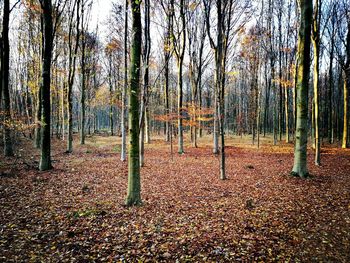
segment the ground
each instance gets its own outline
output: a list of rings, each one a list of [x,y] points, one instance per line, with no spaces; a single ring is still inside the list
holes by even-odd
[[[127,184],[127,163],[119,160],[120,138],[97,136],[88,138],[85,146],[75,145],[73,154],[64,154],[65,142],[55,140],[53,147],[53,171],[41,172],[37,170],[38,153],[23,139],[18,145],[20,157],[0,160],[0,262],[85,262],[89,261],[130,262],[158,261],[169,262],[207,262],[252,261],[275,262],[287,261],[298,262],[350,262],[350,151],[328,146],[322,148],[322,167],[313,165],[313,151],[309,150],[309,170],[312,177],[308,179],[301,179],[290,176],[293,160],[293,145],[281,143],[277,146],[271,146],[271,139],[263,139],[260,149],[250,144],[249,138],[231,137],[227,140],[227,180],[219,181],[219,158],[212,154],[210,137],[199,140],[199,148],[195,149],[187,144],[183,155],[177,155],[175,144],[173,159],[170,154],[170,147],[160,138],[146,146],[145,167],[141,168],[143,206],[130,208],[124,206]]]

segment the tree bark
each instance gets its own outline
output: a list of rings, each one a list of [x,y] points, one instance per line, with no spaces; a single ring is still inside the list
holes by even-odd
[[[296,136],[294,155],[294,165],[291,174],[304,178],[308,176],[307,161],[307,133],[308,111],[308,95],[309,83],[308,83],[310,71],[310,50],[311,34],[312,12],[312,0],[298,0],[300,11],[300,22],[298,38],[298,70],[297,93],[297,113]]]
[[[145,5],[144,36],[144,51],[143,55],[144,75],[144,82],[142,95],[140,121],[140,130],[141,128],[140,137],[140,166],[143,167],[144,165],[144,149],[145,139],[149,143],[148,116],[148,109],[147,105],[148,97],[149,75],[149,63],[151,43],[150,34],[150,0],[145,0]]]
[[[4,122],[3,126],[4,132],[3,136],[4,146],[4,156],[14,156],[13,148],[13,144],[11,136],[11,129],[10,125],[11,119],[11,107],[9,87],[9,58],[10,54],[9,37],[9,25],[10,9],[10,5],[9,0],[4,0],[3,10],[2,33],[2,54],[1,58],[2,58],[1,64],[2,74],[2,105],[4,113],[4,119],[3,117]]]
[[[52,56],[53,34],[52,7],[51,0],[43,0],[41,3],[42,7],[43,25],[43,37],[44,41],[43,46],[43,59],[42,68],[41,101],[41,105],[42,109],[41,116],[41,156],[39,164],[39,168],[41,171],[48,170],[52,168],[51,159],[51,145],[50,130],[51,120],[50,95],[51,91],[50,87],[51,83],[51,64]]]
[[[321,10],[320,9],[319,0],[316,0],[314,10],[313,20],[312,27],[312,40],[314,55],[314,72],[313,76],[314,80],[313,84],[314,92],[314,106],[313,110],[314,116],[314,132],[315,154],[315,165],[320,165],[320,148],[319,125],[320,120],[319,115],[319,63],[320,43],[319,26],[319,22]]]
[[[121,131],[122,135],[121,152],[121,158],[120,156],[121,161],[125,161],[126,159],[126,103],[128,84],[128,73],[127,69],[128,63],[127,43],[128,39],[128,1],[130,0],[125,0],[125,9],[124,34],[124,84],[122,92],[122,102],[121,123]]]
[[[178,119],[178,153],[183,155],[184,151],[183,126],[183,75],[182,77],[183,71],[183,64],[185,51],[186,37],[186,30],[184,29],[186,24],[185,13],[185,4],[184,0],[180,0],[180,18],[183,29],[181,33],[181,43],[176,43],[175,51],[177,59],[178,74],[177,79],[177,85],[178,99],[177,103],[178,109],[177,107]],[[174,11],[174,0],[171,1],[171,7]],[[173,20],[174,18],[173,14],[172,16]]]
[[[84,23],[84,13],[85,5],[84,0],[82,4],[81,14],[82,26],[81,51],[81,69],[82,77],[81,94],[80,101],[81,105],[80,120],[80,144],[83,145],[85,144],[85,102],[86,96],[85,92],[86,88],[86,53],[85,55],[86,49],[86,40],[87,42],[86,36],[87,32],[85,32]]]
[[[142,30],[140,6],[140,1],[136,0],[131,0],[132,18],[132,39],[131,54],[130,77],[129,102],[129,143],[128,166],[128,190],[126,200],[126,206],[141,205],[140,165],[139,158],[139,90],[140,68],[142,37]]]
[[[345,73],[345,75],[349,75],[349,76],[345,76],[343,85],[344,107],[343,127],[342,148],[347,148],[348,146],[347,140],[348,136],[348,95],[348,81],[349,83],[350,74]]]
[[[77,53],[79,45],[80,31],[80,15],[79,11],[80,7],[80,0],[76,0],[73,7],[72,16],[73,16],[75,8],[76,3],[76,14],[77,12],[76,21],[76,36],[74,50],[73,49],[72,37],[73,25],[71,17],[69,32],[69,76],[68,80],[67,101],[67,106],[68,124],[67,147],[66,153],[71,153],[73,150],[73,111],[72,113],[73,105],[72,99],[73,94],[72,92],[75,76],[75,70]]]
[[[347,26],[346,47],[346,61],[344,66],[343,64],[344,78],[344,82],[343,86],[344,92],[343,96],[344,104],[344,109],[343,128],[342,148],[346,148],[349,146],[348,143],[348,111],[349,107],[348,104],[349,96],[348,91],[350,83],[350,15],[349,17],[350,10],[347,10]]]

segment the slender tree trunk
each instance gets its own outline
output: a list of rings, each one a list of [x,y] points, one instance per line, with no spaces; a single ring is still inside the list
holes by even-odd
[[[217,98],[217,94],[216,87],[213,88],[215,88],[214,95],[214,108],[215,106],[214,112],[213,129],[213,152],[214,154],[218,154],[219,153],[218,132],[218,111],[217,104],[218,106]]]
[[[36,100],[37,100],[36,104],[35,119],[36,124],[34,132],[34,147],[38,149],[40,149],[40,144],[41,138],[40,140],[41,132],[41,114],[42,110],[41,99],[41,89],[39,88]]]
[[[295,142],[296,130],[297,112],[297,89],[298,73],[297,75],[298,69],[298,59],[296,59],[295,66],[294,86],[293,91],[293,128],[294,140]]]
[[[182,88],[183,84],[182,73],[182,69],[183,59],[179,59],[178,62],[178,76],[177,80],[178,82],[177,86],[178,94],[178,109],[177,107],[178,113],[178,152],[179,154],[183,154],[184,153],[183,140],[183,114],[183,92]]]
[[[314,81],[313,85],[314,89],[314,107],[313,111],[314,115],[314,125],[315,131],[314,135],[315,135],[314,141],[315,145],[315,165],[320,165],[320,148],[319,125],[320,120],[319,115],[319,58],[320,47],[319,24],[320,15],[321,9],[320,11],[321,6],[319,4],[319,0],[316,0],[315,4],[315,8],[313,17],[312,32],[312,40],[314,56],[314,73],[313,75]]]
[[[347,148],[348,146],[347,140],[348,136],[348,95],[348,84],[349,80],[345,73],[344,81],[343,85],[344,109],[343,128],[342,147],[343,148]]]
[[[42,124],[41,129],[41,156],[39,164],[39,169],[42,171],[47,170],[52,168],[51,161],[51,143],[50,132],[51,118],[50,99],[51,71],[52,50],[53,36],[52,8],[52,7],[51,0],[43,0],[42,7],[43,9],[44,33],[43,54],[42,72],[41,99],[42,110],[41,121]]]
[[[289,131],[289,115],[288,98],[288,88],[286,84],[284,88],[285,94],[285,99],[284,103],[285,109],[285,122],[286,128],[285,132],[286,136],[286,140],[285,138],[286,143],[288,143],[290,142]]]
[[[130,77],[129,104],[129,148],[128,171],[128,190],[126,200],[126,206],[141,205],[141,200],[140,167],[139,158],[139,88],[140,68],[142,37],[142,30],[140,6],[140,1],[136,0],[131,0],[132,18],[132,39],[131,54]]]
[[[300,22],[298,40],[298,71],[297,94],[297,115],[296,138],[294,156],[294,165],[292,170],[292,174],[303,178],[308,176],[307,161],[307,133],[308,111],[308,84],[310,69],[310,50],[311,34],[312,12],[312,0],[298,0],[300,11]]]
[[[144,82],[142,95],[140,121],[140,127],[141,131],[140,136],[140,166],[143,167],[144,165],[144,153],[145,135],[147,136],[146,140],[149,142],[148,121],[148,115],[147,113],[148,109],[147,105],[148,97],[149,75],[149,68],[150,46],[151,42],[150,35],[150,4],[149,0],[145,0],[145,18],[144,22],[145,26],[144,35],[144,46],[143,61],[145,69],[144,70]]]
[[[85,4],[83,0],[82,9],[82,14],[81,12],[82,20],[82,34],[81,45],[82,43],[81,50],[82,54],[81,59],[81,65],[82,79],[81,94],[80,101],[81,105],[80,124],[80,144],[83,145],[85,144],[85,102],[86,96],[85,92],[86,90],[86,63],[85,59],[86,41],[87,41],[85,35],[88,33],[84,31],[84,14]]]
[[[59,139],[60,137],[60,100],[58,86],[59,88],[58,72],[58,68],[56,63],[55,72],[55,87],[56,85],[55,96],[56,106],[55,110],[56,118],[56,138]],[[57,42],[56,40],[56,44],[57,46]]]
[[[181,41],[173,39],[174,40],[173,44],[176,46],[174,50],[176,55],[178,72],[177,79],[177,85],[178,97],[177,101],[178,129],[178,153],[183,155],[184,151],[184,147],[183,142],[184,144],[183,133],[183,75],[182,77],[183,71],[183,64],[185,51],[186,39],[186,30],[184,29],[186,24],[185,13],[185,4],[184,0],[180,0],[180,16],[181,24],[183,29],[181,33]],[[174,19],[174,0],[172,0],[170,4],[171,10],[172,8],[171,15],[172,19]],[[174,29],[172,27],[172,32]]]
[[[122,135],[121,152],[121,158],[120,156],[121,161],[125,161],[126,159],[126,107],[126,103],[128,84],[128,74],[127,70],[128,62],[127,43],[128,39],[128,4],[129,0],[125,0],[125,8],[124,35],[124,84],[122,92],[122,102],[121,123],[121,131]]]
[[[282,18],[283,6],[280,6],[280,9],[278,15],[278,28],[279,48],[279,60],[278,58],[279,66],[279,104],[278,119],[278,123],[279,141],[282,141],[283,129],[283,97],[282,78],[282,47],[283,49],[282,40]],[[283,1],[280,1],[281,5],[283,5]]]
[[[198,93],[199,113],[198,130],[198,134],[199,138],[201,138],[203,133],[202,130],[203,130],[203,126],[201,118],[202,112],[202,91],[201,82],[202,84],[201,80],[202,76],[200,76],[198,87]]]
[[[165,124],[165,141],[168,142],[170,141],[170,120],[169,101],[169,63],[167,60],[167,56],[164,57],[166,58],[165,65],[165,72],[164,70],[165,78],[165,113],[166,117]]]
[[[335,34],[335,27],[334,23],[335,19],[335,9],[333,6],[334,10],[332,12],[332,19],[331,17],[332,23],[332,35],[330,45],[330,53],[329,58],[330,62],[329,69],[329,78],[328,99],[328,108],[329,112],[328,117],[328,142],[333,145],[334,139],[334,122],[333,117],[335,110],[334,112],[333,105],[333,86],[334,81],[333,74],[333,62],[334,54]]]
[[[112,53],[110,53],[109,56],[109,74],[108,78],[109,82],[109,95],[110,93],[109,100],[109,125],[111,136],[115,135],[114,134],[114,130],[113,115],[113,95],[113,89],[112,72],[112,66],[113,68],[112,61]]]
[[[342,148],[346,148],[349,146],[348,143],[348,124],[348,113],[349,107],[348,103],[349,97],[348,91],[350,83],[350,18],[348,13],[347,19],[347,26],[346,47],[346,61],[344,67],[343,65],[344,75],[344,81],[343,86],[344,90],[343,94],[344,106],[343,131],[342,146]],[[347,12],[350,13],[350,10],[347,10]]]
[[[170,52],[171,40],[172,20],[172,10],[169,10],[169,6],[164,6],[166,12],[168,12],[167,19],[167,28],[165,36],[164,45],[164,77],[165,85],[164,89],[165,114],[166,117],[165,122],[165,141],[168,142],[170,141],[170,121],[169,100],[169,68]]]
[[[69,36],[69,72],[67,98],[67,104],[68,124],[67,147],[66,153],[71,153],[73,150],[73,93],[73,87],[75,76],[75,70],[77,53],[79,45],[80,31],[80,4],[80,0],[77,0],[76,5],[76,30],[74,51],[72,45],[73,45],[72,40],[73,23],[70,23]],[[72,16],[74,13],[74,7],[73,9]]]
[[[150,113],[149,108],[150,107],[146,106],[145,113],[145,124],[144,122],[145,128],[145,142],[146,144],[150,144],[151,143],[150,126]]]
[[[9,59],[10,53],[9,38],[8,33],[9,35],[9,25],[10,9],[10,5],[9,0],[4,0],[3,10],[2,37],[2,59],[1,63],[2,75],[2,103],[4,114],[4,123],[3,127],[4,131],[3,137],[4,143],[4,156],[14,156],[13,148],[13,144],[11,136],[11,129],[10,125],[11,119],[11,107],[9,87]]]

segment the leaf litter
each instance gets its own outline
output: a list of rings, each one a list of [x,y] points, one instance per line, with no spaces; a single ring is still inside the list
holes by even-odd
[[[119,144],[116,137],[99,138],[95,136],[94,145],[76,146],[73,154],[63,154],[63,142],[55,141],[53,155],[55,170],[41,173],[26,161],[37,158],[39,154],[32,150],[22,156],[23,160],[15,162],[7,158],[1,168],[0,187],[0,261],[9,262],[85,262],[89,261],[108,262],[177,262],[202,262],[251,261],[278,262],[283,261],[350,262],[350,151],[324,147],[321,167],[313,166],[313,155],[309,150],[308,161],[312,179],[304,180],[289,176],[293,160],[293,145],[285,145],[281,148],[264,145],[260,150],[243,144],[227,148],[227,181],[219,180],[218,157],[212,155],[209,141],[198,148],[187,147],[184,155],[174,154],[172,162],[168,146],[159,139],[146,146],[146,164],[141,170],[143,206],[127,208],[123,205],[127,186],[127,162],[119,161],[119,153],[115,151]]]

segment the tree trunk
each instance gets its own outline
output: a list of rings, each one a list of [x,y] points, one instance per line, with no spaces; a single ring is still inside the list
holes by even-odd
[[[328,100],[328,108],[329,112],[328,117],[328,141],[331,145],[334,141],[334,128],[333,117],[335,110],[334,112],[333,105],[333,84],[334,80],[333,75],[333,63],[334,53],[335,33],[335,9],[333,6],[331,22],[332,20],[332,35],[330,45],[330,53],[329,58],[330,62],[329,67],[329,79]]]
[[[36,124],[34,132],[34,147],[38,149],[40,149],[40,145],[41,139],[40,140],[41,132],[41,113],[42,109],[41,98],[41,88],[39,88],[36,100],[37,100],[36,107],[35,116],[35,120]]]
[[[125,0],[125,9],[124,34],[124,84],[122,92],[122,102],[121,123],[121,131],[122,135],[121,152],[121,158],[120,156],[121,161],[125,161],[126,159],[126,105],[126,101],[128,85],[128,74],[127,70],[128,62],[127,43],[128,39],[128,0]]]
[[[283,6],[280,6],[280,7],[278,15],[278,28],[279,48],[279,60],[278,58],[279,66],[279,98],[278,123],[279,141],[282,141],[283,129],[283,97],[282,78],[282,48],[283,50],[282,41],[282,18]],[[283,5],[283,1],[280,1],[281,5]]]
[[[14,154],[13,149],[13,145],[11,135],[11,129],[10,125],[11,119],[11,106],[9,88],[9,59],[10,53],[9,38],[8,33],[9,35],[9,27],[10,5],[9,0],[4,0],[3,18],[2,29],[3,30],[2,35],[2,59],[1,63],[2,75],[2,103],[4,114],[4,123],[3,127],[4,131],[3,137],[4,143],[4,156],[13,156]]]
[[[178,115],[178,151],[179,155],[184,153],[184,149],[183,128],[183,75],[182,77],[183,69],[183,64],[185,51],[186,37],[186,31],[185,29],[181,32],[181,45],[176,53],[177,55],[178,79],[177,85],[178,95],[178,109],[177,107]],[[184,0],[180,0],[180,16],[182,27],[185,28],[186,22],[185,19],[185,11],[184,13],[185,4]],[[174,8],[174,1],[172,1],[172,8]]]
[[[289,143],[290,140],[289,135],[289,115],[288,98],[288,88],[286,84],[284,89],[285,95],[285,99],[284,103],[285,109],[285,122],[286,130],[285,128],[286,140],[285,138],[286,143]]]
[[[80,15],[79,11],[80,5],[80,0],[77,0],[76,5],[77,5],[76,10],[77,15],[76,18],[76,36],[75,42],[74,51],[72,50],[73,46],[72,39],[73,24],[71,20],[69,32],[69,72],[67,98],[67,104],[68,124],[67,147],[66,153],[71,153],[73,150],[73,114],[72,109],[73,111],[73,105],[72,98],[73,94],[72,92],[75,76],[75,70],[77,53],[79,44],[80,32],[80,27],[79,29],[80,21]],[[73,7],[72,16],[74,13],[74,9]]]
[[[217,100],[216,87],[213,88],[215,89],[214,96],[214,108],[215,106],[214,112],[213,129],[213,152],[214,154],[218,154],[219,153],[218,132],[218,111],[217,104],[218,106]]]
[[[296,138],[294,156],[294,165],[291,174],[304,178],[308,176],[307,162],[307,139],[308,105],[308,84],[310,69],[310,50],[311,34],[312,12],[312,0],[298,0],[300,11],[300,22],[298,38],[298,70],[297,93],[297,113]]]
[[[169,10],[169,6],[164,6],[165,12],[167,12],[167,26],[164,43],[164,80],[165,82],[164,93],[165,99],[164,97],[165,109],[164,113],[165,117],[165,141],[168,142],[170,141],[170,127],[171,123],[170,121],[169,100],[169,61],[171,57],[170,53],[171,41],[172,20],[172,16],[170,15],[172,11],[173,10]]]
[[[149,0],[145,0],[145,18],[144,22],[145,26],[144,35],[144,51],[143,55],[144,73],[144,82],[142,96],[140,118],[140,127],[141,131],[140,136],[140,166],[143,167],[144,165],[144,148],[145,140],[149,143],[148,116],[148,109],[147,105],[148,99],[149,74],[149,70],[150,46],[151,42],[150,35],[150,5]],[[145,134],[147,138],[145,139]]]
[[[342,148],[347,148],[348,146],[348,107],[349,109],[348,102],[348,95],[349,97],[348,91],[350,83],[350,18],[348,15],[347,17],[347,26],[346,47],[346,61],[344,67],[343,65],[344,75],[344,82],[343,86],[344,90],[343,98],[344,102],[344,110],[343,129]],[[348,10],[347,10],[348,14],[350,11]]]
[[[151,143],[150,128],[150,115],[149,108],[150,107],[146,106],[145,113],[145,120],[144,124],[145,128],[145,142],[146,144],[150,144]]]
[[[314,81],[313,85],[314,89],[314,111],[313,109],[314,117],[314,126],[315,130],[314,135],[315,135],[314,139],[315,147],[315,165],[320,165],[320,148],[319,125],[320,120],[319,115],[319,60],[320,46],[319,25],[319,21],[321,10],[320,11],[319,0],[316,0],[315,5],[312,28],[312,40],[314,55]]]
[[[81,90],[81,94],[80,101],[81,105],[80,124],[80,144],[83,145],[85,144],[85,100],[86,94],[85,96],[86,84],[86,64],[85,59],[86,41],[87,41],[85,36],[84,35],[88,33],[84,31],[84,10],[85,6],[84,1],[82,7],[82,12],[81,17],[82,15],[82,32],[83,36],[81,40],[82,45],[81,50],[82,54],[81,61],[82,83]]]
[[[183,60],[181,57],[178,62],[178,79],[177,77],[178,82],[177,86],[178,94],[178,109],[177,107],[178,113],[178,152],[179,154],[183,154],[184,153],[183,142],[183,116],[183,92],[182,88],[183,84],[182,73],[182,68]]]
[[[42,107],[41,124],[41,156],[39,165],[39,169],[42,171],[47,170],[52,168],[51,161],[51,151],[50,130],[51,118],[50,99],[51,71],[52,50],[53,36],[52,8],[51,0],[43,0],[42,4],[43,12],[42,17],[43,15],[44,28],[43,32],[44,36],[43,37],[44,41],[43,46],[43,60],[42,69],[41,102]]]
[[[342,147],[343,148],[347,148],[348,146],[347,140],[348,136],[348,84],[350,77],[350,74],[349,73],[345,73],[344,81],[343,85],[344,109],[343,128]],[[349,76],[345,76],[348,75],[349,75]]]
[[[141,195],[140,174],[139,151],[139,88],[140,68],[142,36],[142,30],[140,6],[140,1],[134,0],[131,1],[132,17],[132,39],[131,54],[130,77],[129,102],[129,143],[128,176],[128,189],[126,201],[126,206],[141,205]]]
[[[109,99],[109,125],[111,136],[115,135],[114,134],[114,130],[113,115],[113,89],[112,72],[112,53],[110,53],[109,56],[109,74],[108,78],[109,82],[109,94],[110,92]]]

